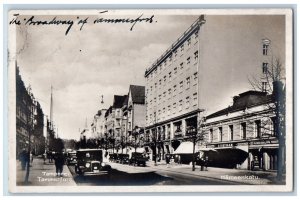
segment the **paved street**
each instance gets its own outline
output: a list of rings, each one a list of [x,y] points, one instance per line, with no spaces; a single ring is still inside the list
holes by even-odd
[[[254,184],[258,185],[275,184],[279,184],[275,181],[276,173],[274,172],[269,172],[257,171],[255,172],[244,170],[213,168],[208,168],[208,171],[201,171],[197,165],[195,171],[191,171],[191,166],[187,165],[183,165],[173,164],[169,166],[163,163],[158,163],[156,167],[153,162],[148,161],[146,167],[132,166],[115,163],[109,163],[113,168],[109,176],[105,175],[79,176],[75,173],[74,166],[64,166],[63,173],[64,171],[63,177],[57,177],[55,173],[55,167],[53,163],[45,162],[39,158],[35,158],[30,169],[29,185],[48,186],[67,186],[84,185],[99,186],[103,185],[122,186],[135,185],[139,186],[152,185],[227,185],[246,184],[250,185]],[[17,160],[17,185],[23,185],[26,171],[22,171],[20,164]]]
[[[200,171],[198,165],[195,171],[191,171],[191,166],[185,165],[173,165],[167,166],[161,162],[155,167],[153,162],[147,162],[147,167],[132,166],[115,163],[110,163],[113,169],[110,177],[100,176],[77,176],[74,171],[74,166],[68,166],[74,178],[75,182],[79,185],[217,185],[246,184],[250,185],[255,184],[255,185],[278,184],[275,180],[276,173],[272,172],[263,172],[259,171],[255,172],[251,172],[244,170],[227,169],[213,168],[209,168],[208,171]]]

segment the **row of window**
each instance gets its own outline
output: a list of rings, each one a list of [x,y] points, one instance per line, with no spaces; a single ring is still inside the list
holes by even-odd
[[[180,63],[179,66],[174,67],[173,70],[173,74],[175,74],[176,75],[179,70],[182,70],[186,67],[184,66],[189,66],[191,63],[193,59],[194,63],[194,64],[198,62],[199,54],[198,50],[194,52],[193,55],[186,58],[186,61]],[[164,70],[167,66],[168,65],[166,61],[162,64],[156,69],[148,76],[147,77],[147,81],[154,77],[161,73],[160,72]],[[169,81],[172,77],[172,72],[169,72],[165,77],[164,75],[163,80],[166,81],[168,74]],[[172,58],[172,56],[168,57],[171,58]],[[171,64],[173,63],[168,63]]]
[[[157,120],[164,120],[165,116],[170,116],[171,114],[175,114],[176,112],[180,112],[184,109],[188,109],[192,106],[197,106],[197,102],[198,96],[197,98],[197,93],[194,93],[192,97],[188,96],[185,98],[185,104],[183,99],[179,100],[178,102],[174,102],[173,104],[158,110],[157,116],[156,117],[156,112],[154,112],[148,115],[148,109],[147,111],[146,120],[148,123],[148,118],[150,122],[154,122]]]
[[[262,121],[258,120],[254,121],[254,128],[252,123],[243,122],[239,124],[239,139],[255,138],[259,138],[266,135],[271,136],[275,136],[274,118],[271,118],[268,124],[266,124],[262,125]],[[234,138],[234,125],[230,124],[232,125],[228,125],[227,137],[224,137],[224,129],[223,131],[224,126],[217,127],[217,131],[215,131],[212,127],[209,131],[209,136],[208,141],[211,142],[216,141],[220,142],[225,141],[230,141],[238,138]]]
[[[182,44],[179,48],[175,49],[172,53],[166,60],[155,69],[153,73],[148,76],[148,78],[152,78],[155,75],[161,71],[170,63],[172,63],[172,62],[173,56],[175,60],[176,58],[179,54],[179,52],[181,56],[184,53],[185,47],[187,47],[186,49],[189,49],[192,43],[192,39],[193,37],[194,43],[195,44],[196,44],[198,40],[198,31],[196,31],[193,36],[187,39],[185,43]]]
[[[170,98],[172,97],[172,93],[173,91],[173,96],[176,96],[178,90],[179,93],[183,92],[184,88],[184,80],[180,81],[178,85],[177,84],[173,85],[173,87],[168,89],[168,90],[163,92],[160,94],[158,94],[158,101],[162,100],[160,99]],[[191,78],[192,78],[193,82],[193,85],[196,85],[198,81],[198,74],[199,73],[195,72],[192,77],[188,76],[185,80],[185,88],[187,91],[190,87],[191,83]],[[149,90],[147,87],[146,92],[146,96],[151,96],[153,91],[156,90],[156,83],[154,87],[154,89],[151,85]],[[154,97],[153,101],[155,105],[156,103],[156,97]],[[146,102],[152,103],[152,99],[148,99],[148,101]]]

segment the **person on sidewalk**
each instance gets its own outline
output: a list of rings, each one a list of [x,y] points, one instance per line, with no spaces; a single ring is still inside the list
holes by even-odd
[[[19,161],[20,159],[21,163],[22,170],[25,170],[27,162],[29,161],[28,156],[28,154],[26,150],[24,149],[23,149],[19,156]]]
[[[208,166],[209,160],[208,156],[206,156],[204,161],[205,171],[208,171]]]
[[[63,168],[63,166],[65,162],[63,154],[60,152],[59,152],[55,155],[54,159],[55,161],[56,171],[56,175],[58,176],[62,176]]]
[[[168,154],[167,153],[165,158],[167,167],[168,169],[170,166],[170,155]]]

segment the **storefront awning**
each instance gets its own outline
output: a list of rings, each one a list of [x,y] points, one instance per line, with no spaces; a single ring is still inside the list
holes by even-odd
[[[193,152],[193,143],[191,142],[182,142],[179,146],[174,152],[174,154],[192,154]],[[199,147],[198,149],[196,145],[195,147],[195,152],[199,151]]]

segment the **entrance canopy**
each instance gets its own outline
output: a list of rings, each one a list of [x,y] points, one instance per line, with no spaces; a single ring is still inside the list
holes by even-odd
[[[192,154],[193,152],[193,143],[191,142],[182,142],[179,146],[174,152],[174,154]],[[199,147],[198,149],[196,145],[195,148],[195,154],[198,150],[199,152]]]

